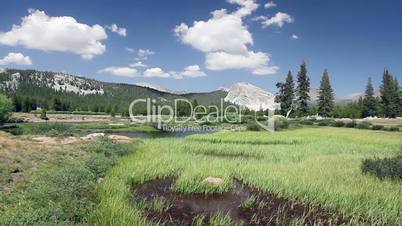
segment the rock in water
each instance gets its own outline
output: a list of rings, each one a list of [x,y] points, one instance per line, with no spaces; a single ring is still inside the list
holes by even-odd
[[[221,185],[223,183],[223,179],[222,178],[214,177],[209,177],[205,178],[202,182],[202,183],[216,186]]]

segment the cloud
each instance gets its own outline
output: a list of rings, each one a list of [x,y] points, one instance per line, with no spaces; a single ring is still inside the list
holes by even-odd
[[[20,25],[14,25],[10,31],[3,33],[0,32],[0,44],[11,46],[21,46],[32,49],[37,49],[45,51],[50,51],[71,52],[79,55],[84,59],[91,59],[95,56],[105,53],[106,47],[101,41],[107,39],[107,35],[103,27],[97,24],[92,26],[78,22],[72,17],[67,16],[57,17],[53,17],[46,15],[44,11],[30,9],[28,16],[23,17]]]
[[[125,48],[126,50],[127,51],[131,53],[134,53],[136,51],[132,48],[127,47]]]
[[[169,78],[171,75],[168,73],[164,72],[161,68],[156,67],[154,68],[150,68],[145,70],[143,74],[144,77],[148,77],[149,78],[154,77],[165,78]]]
[[[296,34],[292,34],[291,39],[295,40],[299,39],[299,36]]]
[[[240,5],[236,11],[230,13],[225,9],[216,10],[211,13],[212,17],[205,21],[194,21],[192,26],[182,23],[176,26],[174,30],[175,35],[179,38],[182,43],[187,44],[200,51],[205,53],[206,61],[205,61],[207,69],[212,70],[241,69],[248,69],[252,71],[259,69],[263,69],[268,66],[269,58],[267,53],[258,53],[267,57],[259,58],[265,62],[250,64],[238,63],[238,59],[248,59],[256,54],[249,50],[249,46],[253,45],[253,40],[252,35],[243,21],[244,17],[249,15],[259,7],[254,0],[228,0],[228,3]],[[215,63],[211,60],[217,60]]]
[[[247,44],[253,44],[252,36],[240,17],[226,13],[226,9],[212,12],[213,17],[207,21],[195,21],[192,27],[189,27],[183,23],[176,27],[175,31],[176,35],[180,38],[183,43],[191,45],[194,48],[203,52],[220,51],[225,51],[233,53],[243,53],[247,52]]]
[[[191,65],[186,67],[185,67],[182,72],[178,72],[172,71],[168,73],[172,76],[172,77],[176,79],[193,78],[202,77],[206,76],[206,73],[202,71],[199,65]]]
[[[236,54],[232,54],[225,52],[216,52],[208,53],[206,57],[206,65],[208,69],[213,70],[218,70],[216,71],[231,69],[249,69],[253,74],[260,75],[264,75],[275,74],[280,67],[274,66],[269,66],[269,55],[265,53],[261,52],[257,52],[249,51],[246,55]]]
[[[139,76],[139,74],[137,70],[133,68],[127,67],[115,67],[111,66],[113,67],[109,67],[99,70],[98,73],[109,73],[118,76],[130,77],[134,77]]]
[[[262,27],[265,28],[269,26],[274,26],[281,27],[286,23],[293,23],[294,21],[294,20],[290,15],[286,13],[278,12],[273,17],[269,18],[268,18],[265,16],[259,16],[254,18],[255,21],[261,21]]]
[[[197,65],[189,65],[191,66],[187,66],[181,74],[186,77],[202,77],[207,75],[202,71],[201,70],[199,66]]]
[[[139,49],[137,52],[137,57],[134,59],[138,61],[145,60],[149,59],[148,58],[148,56],[156,54],[155,53],[155,52],[149,49]]]
[[[144,68],[148,67],[148,66],[144,64],[140,61],[136,62],[135,62],[129,65],[131,67],[140,67]]]
[[[127,36],[127,29],[122,27],[118,27],[118,25],[116,24],[112,24],[109,26],[104,27],[106,28],[113,32],[118,34],[119,36],[123,36],[123,37]]]
[[[11,52],[9,54],[2,59],[0,59],[0,65],[8,65],[12,64],[21,65],[32,65],[32,62],[29,56],[25,56],[21,53]]]
[[[278,5],[272,1],[270,1],[268,2],[265,4],[264,3],[264,8],[268,9],[271,8],[275,7]]]

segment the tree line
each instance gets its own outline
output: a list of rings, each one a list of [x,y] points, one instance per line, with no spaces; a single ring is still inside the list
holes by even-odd
[[[321,80],[316,104],[311,102],[310,91],[310,77],[309,79],[306,63],[303,61],[297,74],[297,87],[295,84],[291,70],[288,73],[285,80],[276,84],[278,91],[275,101],[280,104],[281,108],[279,113],[285,116],[300,117],[317,114],[324,117],[351,118],[373,117],[377,116],[381,117],[394,118],[398,116],[402,116],[402,90],[396,77],[392,75],[388,69],[384,70],[382,81],[380,88],[380,96],[376,97],[371,78],[369,76],[364,95],[360,97],[357,101],[342,105],[335,103],[335,96],[327,69],[324,70]]]

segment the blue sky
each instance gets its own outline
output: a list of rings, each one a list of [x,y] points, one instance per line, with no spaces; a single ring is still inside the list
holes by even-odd
[[[376,2],[364,0],[345,1],[289,0],[274,1],[265,7],[269,0],[180,0],[158,1],[154,0],[126,1],[72,1],[61,3],[57,1],[13,1],[3,2],[0,11],[0,67],[33,69],[65,72],[111,82],[137,83],[142,82],[154,83],[170,89],[192,91],[209,91],[221,86],[227,87],[236,82],[247,81],[275,93],[275,83],[283,79],[290,69],[295,76],[302,60],[306,60],[313,87],[317,87],[324,68],[328,69],[333,86],[338,96],[363,91],[368,76],[372,76],[375,86],[379,85],[384,67],[389,68],[401,81],[402,67],[402,2],[397,0]],[[116,24],[120,34],[112,31],[111,24]],[[138,67],[138,58],[146,67]],[[25,16],[26,24],[20,22]],[[137,53],[142,48],[142,54]],[[19,27],[12,28],[13,24]]]

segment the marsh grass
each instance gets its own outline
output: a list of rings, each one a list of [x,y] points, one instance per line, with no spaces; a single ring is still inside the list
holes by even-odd
[[[351,220],[350,225],[355,225],[359,223],[397,225],[402,224],[402,188],[400,182],[379,179],[361,173],[360,166],[363,159],[374,156],[383,157],[392,156],[399,151],[401,143],[401,134],[381,131],[362,130],[345,128],[319,127],[283,131],[275,133],[259,132],[223,132],[207,135],[195,135],[182,139],[173,138],[148,140],[141,144],[136,154],[124,157],[120,163],[109,171],[99,190],[100,203],[92,218],[94,223],[100,225],[141,225],[148,224],[138,208],[133,208],[129,201],[130,193],[129,185],[142,183],[155,179],[173,177],[178,179],[173,189],[182,193],[195,194],[223,193],[227,191],[235,178],[264,191],[292,200],[308,203],[322,207],[334,213],[333,217],[346,216]],[[252,153],[264,157],[260,159],[230,158],[203,155],[199,153],[228,153],[232,151],[240,153]],[[218,186],[208,186],[201,181],[208,176],[223,178],[224,183]],[[283,222],[279,215],[271,222]],[[295,224],[303,220],[294,220]]]

